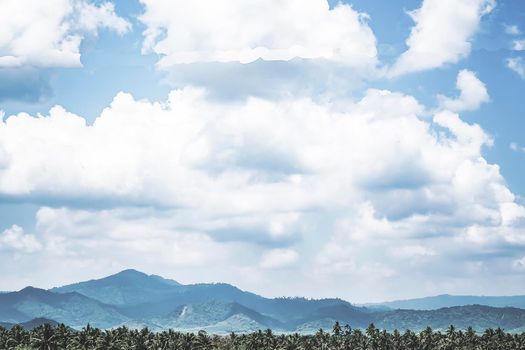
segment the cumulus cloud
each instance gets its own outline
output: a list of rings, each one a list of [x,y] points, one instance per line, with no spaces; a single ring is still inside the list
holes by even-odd
[[[512,57],[514,58],[510,58],[506,59],[507,67],[519,75],[520,77],[525,79],[525,66],[521,57]]]
[[[457,112],[469,110],[477,110],[481,104],[488,102],[490,98],[485,85],[481,80],[479,80],[474,72],[465,69],[460,71],[457,77],[456,86],[460,93],[459,97],[455,98],[450,98],[442,95],[438,95],[440,106],[442,108]]]
[[[391,252],[392,255],[403,259],[411,259],[423,257],[431,257],[436,255],[435,251],[430,248],[425,247],[421,245],[408,245],[394,248]]]
[[[522,33],[517,25],[505,25],[505,32],[510,35],[518,35]]]
[[[154,261],[159,264],[165,264],[169,266],[182,266],[186,267],[201,266],[215,262],[219,259],[224,259],[228,252],[224,244],[214,242],[206,233],[197,230],[175,228],[174,224],[175,220],[170,219],[168,213],[156,212],[142,208],[119,208],[99,211],[43,207],[38,210],[36,217],[36,226],[40,236],[44,239],[45,247],[49,254],[67,259],[73,257],[80,260],[103,259],[112,259],[113,254],[118,254],[121,264],[133,264],[133,255],[140,254],[145,261],[144,267]],[[91,239],[94,235],[97,239]]]
[[[425,108],[412,96],[384,90],[368,90],[360,101],[320,102],[305,98],[284,98],[276,101],[257,98],[227,102],[209,99],[203,89],[187,88],[172,91],[167,101],[149,102],[121,92],[92,124],[60,107],[53,107],[47,115],[32,116],[25,113],[5,117],[0,124],[0,194],[5,198],[57,206],[40,209],[34,234],[42,238],[43,249],[39,253],[44,265],[57,261],[70,261],[87,270],[95,260],[96,272],[130,266],[162,272],[163,266],[184,266],[187,274],[204,271],[215,280],[233,281],[248,289],[267,291],[264,281],[282,273],[283,286],[290,286],[290,269],[297,273],[297,294],[304,290],[305,284],[315,285],[314,295],[331,295],[341,276],[362,281],[363,289],[352,290],[351,299],[366,299],[373,288],[377,298],[385,297],[382,279],[399,279],[412,291],[416,288],[404,276],[422,276],[430,270],[437,284],[428,287],[428,292],[442,291],[447,280],[438,274],[451,274],[460,279],[472,281],[478,254],[501,259],[495,248],[512,251],[525,244],[523,235],[525,211],[507,187],[498,166],[485,161],[482,149],[492,146],[492,139],[479,125],[467,123],[457,114],[445,108],[429,119]],[[453,259],[459,267],[451,272],[448,260]],[[258,276],[250,282],[242,282],[246,276]],[[511,266],[513,258],[498,262]],[[425,269],[426,264],[436,264],[437,269]],[[303,280],[312,270],[315,274]],[[293,264],[301,256],[301,264]]]
[[[525,147],[522,147],[515,142],[510,143],[510,146],[509,146],[512,151],[518,152],[520,151],[525,152]]]
[[[159,66],[163,68],[182,63],[205,62],[234,62],[248,63],[258,59],[287,61],[297,57],[307,59],[320,58],[360,67],[375,64],[377,54],[375,37],[367,22],[367,16],[354,10],[351,6],[341,3],[331,9],[327,0],[288,1],[272,0],[234,1],[230,0],[184,1],[141,0],[145,7],[145,12],[139,18],[145,24],[143,52],[151,51],[161,55]]]
[[[408,49],[402,54],[391,68],[389,74],[393,76],[436,68],[448,63],[455,63],[469,54],[471,49],[471,39],[478,29],[481,17],[491,12],[495,5],[495,0],[424,0],[420,8],[408,13],[415,23],[406,42]]]
[[[525,39],[520,39],[522,40],[517,40],[513,41],[513,45],[512,48],[514,51],[524,51],[525,49]]]
[[[21,288],[29,283],[36,286],[49,287],[77,281],[81,278],[92,278],[107,275],[109,270],[116,272],[126,268],[134,268],[147,272],[153,272],[176,278],[184,283],[197,282],[228,282],[231,276],[242,276],[240,269],[242,262],[249,263],[252,256],[253,264],[258,264],[257,248],[248,249],[241,244],[218,242],[212,239],[207,233],[195,228],[182,227],[182,223],[173,218],[176,213],[172,211],[155,211],[150,208],[140,208],[124,207],[102,210],[41,207],[36,213],[34,235],[24,233],[21,228],[14,226],[0,234],[0,258],[4,261],[16,260],[18,273],[14,277],[11,264],[0,265],[0,272],[4,277],[0,284],[5,289]],[[42,273],[54,265],[53,273],[47,274]],[[221,275],[217,275],[217,269],[221,269]],[[22,255],[19,252],[32,253]]]
[[[265,252],[260,261],[260,266],[264,269],[275,269],[284,267],[288,266],[297,262],[299,258],[299,254],[295,250],[291,249],[274,249],[267,252]]]
[[[42,247],[41,243],[37,240],[35,236],[30,234],[26,234],[22,228],[14,224],[12,227],[5,230],[0,234],[0,250],[6,249],[24,253],[33,253],[40,250]]]
[[[521,258],[514,261],[513,263],[513,267],[518,270],[521,271],[525,271],[525,256]]]
[[[107,28],[122,34],[130,29],[130,24],[115,14],[113,3],[106,2],[96,5],[84,0],[52,0],[48,1],[28,0],[4,0],[2,4],[2,10],[0,14],[0,21],[2,25],[0,32],[0,67],[17,67],[26,66],[49,67],[69,67],[80,66],[80,45],[85,34],[96,34],[98,28]]]

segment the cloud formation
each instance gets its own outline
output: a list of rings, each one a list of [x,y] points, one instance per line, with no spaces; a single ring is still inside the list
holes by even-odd
[[[130,23],[115,14],[113,4],[109,2],[103,2],[99,6],[84,0],[51,0],[47,1],[31,0],[3,0],[0,15],[0,22],[2,26],[0,33],[0,68],[29,66],[44,67],[76,67],[81,66],[80,55],[80,45],[85,34],[96,35],[98,28],[106,28],[122,34],[130,29]]]
[[[33,253],[40,250],[42,247],[41,243],[36,239],[34,235],[26,234],[22,228],[14,224],[13,226],[3,231],[0,235],[0,250],[12,250],[18,253]]]
[[[508,68],[510,69],[520,76],[520,77],[525,79],[525,64],[523,63],[523,59],[520,57],[510,57],[512,58],[507,58],[506,63]]]
[[[417,287],[420,292],[457,291],[465,280],[478,281],[474,270],[480,254],[502,266],[513,267],[516,248],[524,246],[525,210],[507,187],[497,165],[486,162],[481,151],[494,141],[479,125],[464,122],[457,113],[443,108],[429,120],[425,108],[414,97],[385,90],[369,89],[360,101],[317,102],[307,98],[286,98],[275,101],[255,98],[232,102],[210,100],[202,89],[188,88],[172,91],[167,101],[151,103],[120,92],[92,125],[61,107],[53,107],[47,115],[33,116],[23,113],[5,118],[0,125],[0,194],[5,198],[41,203],[34,234],[43,247],[36,253],[44,266],[59,260],[86,270],[96,260],[94,272],[130,266],[160,272],[184,265],[187,277],[206,264],[210,278],[238,283],[244,288],[284,294],[286,289],[264,287],[266,281],[288,281],[286,271],[297,273],[296,290],[304,290],[302,283],[315,284],[312,295],[331,295],[341,276],[362,281],[363,289],[355,289],[346,297],[371,300],[370,289],[376,289],[374,298],[386,297],[381,279],[407,286],[400,294],[415,290],[406,276],[432,275],[435,285]],[[456,283],[442,276],[449,273],[457,277]],[[472,106],[472,100],[463,97],[463,105]],[[451,258],[457,269],[449,272]],[[301,279],[312,270],[315,275]],[[428,264],[439,266],[428,270]]]
[[[525,39],[522,39],[518,40],[514,40],[513,43],[512,49],[515,51],[524,51],[525,49]]]
[[[341,3],[331,8],[326,0],[287,1],[273,0],[231,0],[183,1],[141,0],[145,7],[145,12],[139,18],[145,24],[143,52],[156,52],[161,58],[158,64],[162,69],[176,64],[200,62],[234,62],[249,63],[258,59],[287,61],[296,58],[312,59],[319,58],[343,63],[350,66],[361,67],[375,64],[377,54],[375,37],[367,22],[367,16],[354,10],[351,6]]]
[[[265,253],[262,257],[260,263],[261,268],[266,269],[275,269],[284,267],[288,266],[297,262],[299,258],[299,254],[295,250],[291,249],[274,249]]]
[[[510,149],[513,151],[517,151],[515,152],[521,151],[525,152],[525,147],[520,147],[516,142],[512,142],[510,145]]]
[[[504,28],[505,28],[505,32],[510,35],[518,35],[522,33],[517,25],[505,25]]]
[[[450,98],[442,95],[438,95],[439,104],[441,108],[457,112],[475,110],[479,108],[482,103],[489,102],[490,98],[485,85],[481,80],[479,80],[474,72],[464,69],[458,73],[456,84],[457,89],[460,91],[460,95],[456,98]]]
[[[482,17],[491,12],[497,2],[493,0],[424,0],[420,8],[408,13],[415,23],[406,42],[408,49],[402,54],[391,68],[388,74],[394,76],[436,68],[449,63],[455,63],[469,54],[471,49],[471,39],[478,29]]]

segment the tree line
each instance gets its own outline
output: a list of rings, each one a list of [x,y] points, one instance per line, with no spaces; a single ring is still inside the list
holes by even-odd
[[[372,323],[366,330],[354,329],[347,325],[342,327],[337,321],[330,333],[321,329],[314,334],[276,334],[269,329],[246,334],[211,335],[204,331],[196,333],[185,333],[172,330],[153,332],[147,329],[137,330],[123,327],[107,330],[102,330],[88,325],[78,332],[62,324],[55,326],[45,324],[28,331],[17,325],[8,330],[0,326],[0,350],[27,350],[31,349],[50,350],[125,350],[129,349],[138,350],[260,350],[432,350],[451,350],[455,349],[474,350],[525,350],[525,333],[517,334],[508,333],[501,329],[488,329],[478,334],[471,328],[460,330],[451,326],[445,331],[433,331],[430,327],[418,333],[410,330],[389,332],[376,328]]]

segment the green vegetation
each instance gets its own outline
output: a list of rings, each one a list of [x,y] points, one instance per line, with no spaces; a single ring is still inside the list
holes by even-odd
[[[478,335],[472,328],[462,331],[450,326],[445,332],[433,331],[430,327],[418,333],[408,330],[402,333],[395,330],[391,333],[377,328],[372,323],[365,331],[347,326],[341,327],[337,321],[330,333],[322,330],[310,335],[290,334],[276,334],[269,330],[240,334],[232,333],[226,336],[210,335],[204,331],[193,333],[185,333],[169,330],[156,333],[145,328],[141,330],[133,330],[123,327],[110,330],[101,330],[88,325],[78,332],[62,324],[55,326],[44,324],[30,330],[26,330],[18,324],[9,330],[0,326],[0,349],[30,349],[53,350],[64,349],[123,350],[127,349],[142,350],[152,349],[199,350],[213,349],[218,350],[329,350],[350,349],[363,350],[429,350],[462,349],[466,350],[483,349],[499,349],[518,350],[525,349],[525,333],[517,334],[506,333],[501,329],[488,329]]]

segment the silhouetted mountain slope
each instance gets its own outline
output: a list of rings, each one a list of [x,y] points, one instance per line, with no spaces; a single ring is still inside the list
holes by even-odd
[[[446,307],[473,305],[483,305],[495,307],[508,307],[525,308],[525,296],[465,296],[444,294],[442,295],[420,298],[403,300],[399,300],[388,302],[369,304],[365,304],[366,307],[376,307],[383,306],[392,309],[433,310]]]
[[[35,318],[46,318],[75,327],[81,327],[89,322],[98,327],[109,327],[121,323],[126,322],[128,318],[122,315],[112,306],[103,304],[76,292],[60,294],[41,289],[30,287],[26,287],[20,291],[3,294],[0,294],[0,320],[9,323],[19,323],[26,322]]]

